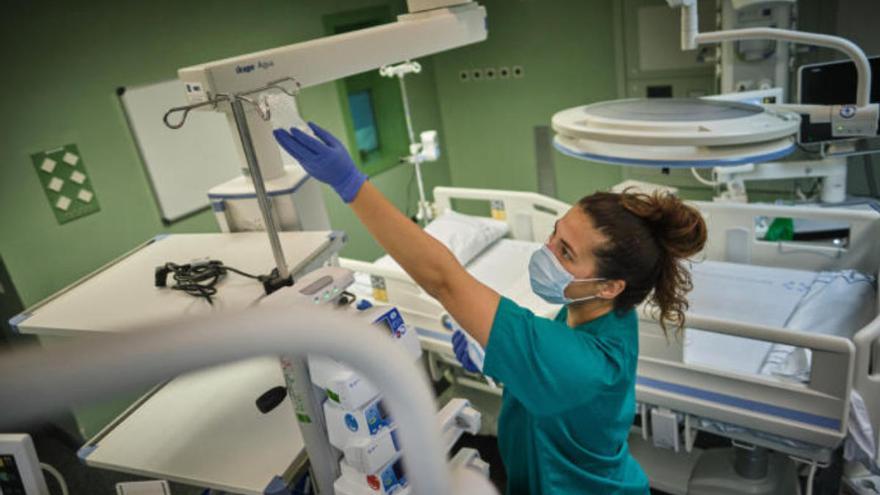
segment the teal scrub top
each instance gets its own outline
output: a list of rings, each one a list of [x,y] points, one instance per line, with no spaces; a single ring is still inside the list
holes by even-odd
[[[635,410],[635,382],[638,353],[637,318],[634,309],[622,314],[612,311],[593,321],[571,328],[566,323],[567,309],[563,309],[554,320],[539,317],[502,296],[496,312],[486,352],[483,373],[505,384],[498,428],[499,449],[508,477],[507,494],[649,494],[647,477],[629,451],[627,441]]]

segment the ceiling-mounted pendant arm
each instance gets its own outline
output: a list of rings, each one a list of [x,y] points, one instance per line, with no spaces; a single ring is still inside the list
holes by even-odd
[[[698,10],[696,0],[666,0],[670,7],[678,7],[682,8],[681,19],[681,40],[682,50],[692,50],[701,44],[718,43],[726,41],[735,41],[761,39],[781,41],[831,48],[842,52],[853,61],[856,67],[858,77],[856,103],[857,107],[864,107],[870,104],[871,70],[867,57],[860,47],[845,38],[821,34],[773,28],[750,28],[700,33],[698,23]]]
[[[696,49],[696,43],[695,38],[698,33],[699,35],[698,15],[696,0],[666,0],[671,8],[681,7],[681,42],[682,50],[691,50]]]
[[[854,62],[857,73],[857,83],[856,106],[863,107],[870,104],[871,71],[869,62],[867,57],[861,48],[849,40],[836,36],[772,28],[746,28],[726,31],[718,31],[696,34],[695,39],[696,44],[719,43],[725,41],[764,39],[789,42],[829,48],[837,50],[845,54]]]
[[[460,5],[398,16],[398,21],[206,63],[180,69],[178,74],[185,87],[188,100],[191,104],[204,101],[217,94],[242,94],[285,78],[295,77],[299,88],[303,89],[375,69],[386,65],[433,54],[485,40],[487,35],[485,8],[473,2],[466,2]]]

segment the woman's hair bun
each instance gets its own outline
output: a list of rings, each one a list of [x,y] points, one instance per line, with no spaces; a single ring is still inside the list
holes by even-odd
[[[621,205],[632,213],[646,221],[655,237],[668,256],[679,259],[691,257],[701,251],[706,243],[707,235],[707,230],[705,222],[700,212],[672,194],[658,191],[651,194],[629,192],[627,189],[621,196]]]
[[[594,226],[609,240],[594,250],[598,277],[622,280],[627,284],[624,291],[615,298],[615,309],[628,310],[646,300],[656,309],[659,323],[665,334],[670,324],[678,332],[683,330],[688,303],[686,295],[693,287],[691,276],[683,260],[693,256],[703,249],[707,236],[707,227],[700,212],[671,194],[659,192],[648,194],[626,190],[621,194],[598,192],[580,199],[579,205],[592,221]]]

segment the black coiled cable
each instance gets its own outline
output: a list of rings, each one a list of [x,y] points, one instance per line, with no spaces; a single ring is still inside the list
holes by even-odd
[[[212,298],[217,292],[216,285],[226,276],[229,271],[264,283],[272,277],[265,275],[255,275],[224,265],[220,260],[205,260],[181,265],[170,262],[156,268],[155,281],[156,287],[167,287],[167,277],[170,273],[175,284],[170,285],[170,289],[182,291],[193,296],[205,298],[209,304],[213,304]]]

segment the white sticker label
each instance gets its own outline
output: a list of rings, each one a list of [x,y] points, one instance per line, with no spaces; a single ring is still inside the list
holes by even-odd
[[[48,173],[52,173],[54,170],[56,166],[57,162],[49,158],[45,158],[42,163],[40,167],[44,172]]]
[[[73,171],[70,176],[70,180],[78,184],[82,184],[84,183],[86,179],[86,175],[82,173],[79,171]]]
[[[90,191],[85,189],[81,189],[78,194],[77,197],[79,200],[85,203],[89,203],[93,198],[94,194]]]
[[[47,187],[51,190],[56,192],[60,192],[65,182],[61,179],[56,177],[53,177],[50,181]]]
[[[70,206],[71,202],[71,199],[65,196],[60,196],[56,202],[56,208],[57,208],[63,211],[67,211]]]
[[[66,152],[62,159],[63,161],[69,165],[74,166],[78,163],[79,159],[80,158],[76,155],[72,153],[68,152]]]

